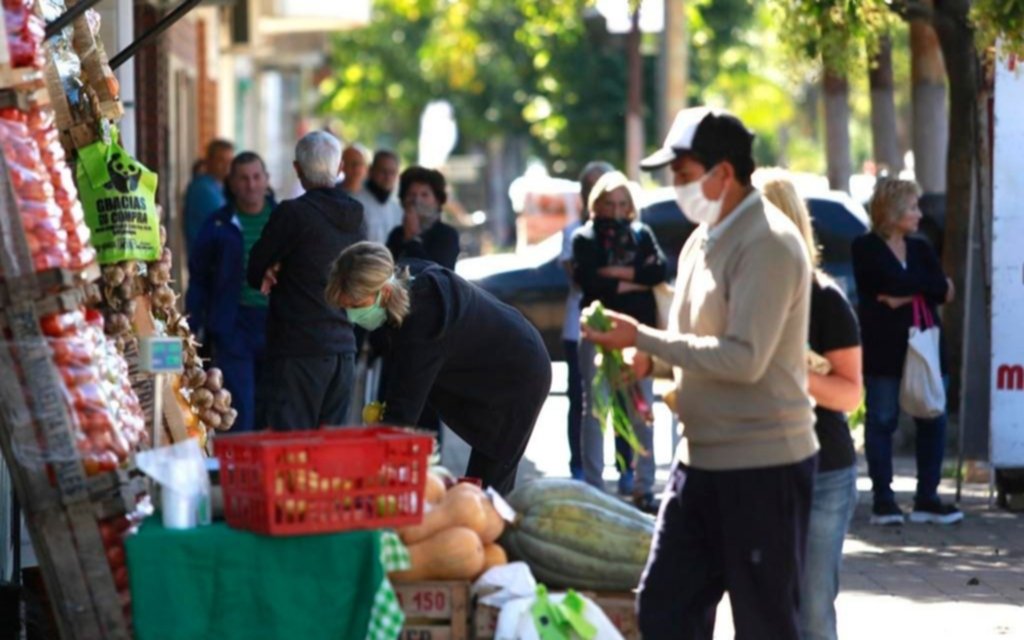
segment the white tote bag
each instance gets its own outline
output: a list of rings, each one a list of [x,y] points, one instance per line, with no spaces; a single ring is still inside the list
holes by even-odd
[[[900,407],[909,415],[915,418],[932,419],[944,413],[946,406],[946,394],[940,366],[940,332],[923,298],[915,295],[913,302],[913,312],[914,322],[909,331],[908,346],[903,373],[900,392]]]

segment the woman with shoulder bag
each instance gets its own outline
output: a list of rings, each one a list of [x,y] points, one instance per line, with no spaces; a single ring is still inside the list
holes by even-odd
[[[591,190],[588,203],[592,218],[575,232],[573,239],[574,278],[583,293],[581,309],[598,300],[608,309],[625,313],[647,325],[656,326],[658,314],[653,288],[666,280],[666,261],[650,228],[636,220],[637,208],[631,183],[620,171],[603,174]],[[592,342],[582,338],[579,344],[580,375],[583,383],[583,423],[581,431],[581,448],[584,480],[594,486],[603,489],[604,453],[604,438],[601,426],[593,414],[594,400],[591,382],[595,374],[595,348]],[[633,495],[634,503],[641,509],[653,511],[656,507],[653,495],[655,468],[653,449],[653,431],[647,416],[631,415],[635,433],[646,452],[636,457],[636,480],[634,484],[629,445],[616,436],[616,448],[620,462],[619,494]],[[639,383],[649,407],[653,399],[653,382],[649,377]]]
[[[858,309],[864,354],[864,370],[866,393],[865,449],[873,490],[872,524],[886,525],[903,523],[905,515],[897,504],[892,489],[892,436],[898,426],[901,387],[911,328],[915,325],[915,308],[926,310],[938,327],[938,307],[954,298],[953,282],[943,273],[935,252],[926,241],[909,235],[917,231],[922,215],[918,206],[919,189],[913,182],[892,179],[879,182],[870,204],[872,231],[856,239],[852,246],[852,259],[859,300]],[[914,416],[916,427],[917,486],[910,521],[949,524],[961,521],[964,515],[954,506],[942,503],[937,493],[946,441],[947,414],[943,412],[933,417]],[[940,365],[945,375],[945,364],[940,354]]]

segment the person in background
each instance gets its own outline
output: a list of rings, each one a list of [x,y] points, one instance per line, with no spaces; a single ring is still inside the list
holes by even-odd
[[[414,423],[428,401],[437,411],[444,422],[473,448],[465,475],[481,479],[485,487],[492,487],[504,495],[514,487],[516,472],[537,419],[550,390],[551,363],[540,333],[521,313],[445,268],[423,260],[405,259],[396,266],[390,251],[381,244],[361,242],[344,251],[333,263],[325,298],[345,310],[352,322],[371,332],[381,331],[388,346],[386,356],[391,374],[385,388],[383,422],[402,426]]]
[[[809,391],[815,402],[815,432],[820,444],[819,462],[814,481],[806,553],[801,582],[800,631],[802,640],[833,640],[837,639],[835,600],[838,595],[843,543],[857,503],[857,474],[855,449],[846,416],[860,405],[863,392],[860,339],[856,316],[845,296],[833,280],[819,268],[820,257],[807,207],[791,182],[781,177],[774,177],[763,185],[764,197],[792,220],[803,237],[810,262],[813,267],[811,298],[809,346],[811,350],[808,375]]]
[[[392,229],[388,235],[386,244],[396,261],[405,258],[416,258],[431,261],[453,270],[460,250],[458,231],[441,220],[442,208],[447,199],[445,177],[438,171],[413,165],[402,172],[399,182],[399,199],[403,208],[403,224]]]
[[[369,169],[368,176],[362,188],[352,196],[363,205],[366,239],[384,245],[391,230],[403,222],[403,209],[395,194],[395,190],[399,174],[399,164],[397,154],[388,150],[380,150],[375,153]]]
[[[870,203],[871,231],[853,240],[851,255],[858,296],[858,308],[864,354],[864,371],[866,392],[865,451],[873,493],[871,524],[890,525],[904,523],[904,514],[896,502],[892,487],[892,436],[898,427],[900,386],[908,344],[908,332],[913,323],[913,303],[916,297],[923,301],[934,319],[939,322],[938,306],[951,301],[954,296],[953,283],[943,272],[934,251],[925,240],[911,236],[918,228],[922,215],[918,205],[919,190],[916,184],[907,180],[889,179],[878,182]],[[916,436],[917,485],[910,521],[950,524],[962,521],[963,515],[955,506],[942,503],[937,494],[946,442],[947,415],[943,414],[931,419],[915,418]],[[944,355],[940,358],[944,376],[946,363]]]
[[[224,182],[229,172],[234,154],[234,147],[231,142],[221,139],[216,139],[208,143],[202,172],[191,180],[186,190],[184,208],[186,249],[190,251],[201,228],[209,215],[223,208],[227,203],[224,188]]]
[[[583,417],[583,394],[578,355],[580,308],[582,293],[573,276],[574,267],[572,259],[572,239],[575,232],[589,217],[587,208],[590,194],[595,182],[604,174],[615,170],[611,164],[603,161],[591,161],[584,166],[579,177],[581,199],[579,217],[569,221],[563,231],[562,250],[559,260],[566,272],[569,284],[569,292],[566,299],[565,316],[562,335],[568,373],[567,392],[569,402],[568,425],[568,437],[570,453],[570,474],[573,479],[583,480],[582,454],[580,450],[581,428]]]
[[[737,638],[799,639],[800,584],[818,448],[812,403],[807,390],[807,344],[812,272],[799,231],[779,210],[767,205],[752,184],[754,136],[738,118],[724,111],[696,107],[679,111],[661,148],[640,164],[647,171],[670,165],[680,210],[697,225],[681,251],[669,329],[660,330],[615,311],[606,312],[612,328],[602,333],[583,325],[583,337],[610,349],[638,348],[632,364],[638,377],[650,374],[653,357],[673,367],[676,383],[676,410],[684,428],[660,509],[647,565],[641,577],[637,600],[638,622],[644,640],[712,638],[717,605],[728,590]]]
[[[250,251],[247,278],[249,285],[269,294],[269,317],[267,326],[268,394],[266,401],[267,426],[276,430],[312,429],[324,425],[338,426],[345,423],[353,385],[356,346],[351,323],[342,311],[328,304],[324,296],[330,264],[343,249],[364,239],[362,206],[335,186],[341,154],[341,143],[327,132],[315,131],[304,136],[296,146],[294,167],[305,192],[301,197],[280,203],[274,210],[259,239]]]
[[[575,281],[582,291],[582,308],[598,300],[608,309],[621,312],[652,326],[657,325],[657,307],[652,288],[666,280],[666,264],[664,256],[650,228],[638,221],[633,186],[621,172],[615,171],[601,175],[587,198],[591,219],[574,233],[572,246]],[[655,466],[653,443],[653,428],[648,417],[631,410],[631,422],[637,438],[646,451],[643,455],[633,453],[625,440],[616,434],[617,465],[620,473],[619,493],[632,496],[637,507],[647,511],[657,510],[653,494]],[[579,346],[580,377],[583,382],[583,408],[580,444],[584,481],[603,490],[604,454],[604,429],[594,414],[595,400],[591,383],[596,373],[594,343],[584,339]],[[647,404],[653,407],[653,379],[645,378],[639,382]],[[632,458],[636,458],[636,482],[633,487]]]
[[[215,364],[223,371],[225,387],[230,391],[238,417],[232,431],[249,431],[261,426],[262,412],[257,407],[265,392],[264,372],[268,300],[266,295],[244,282],[249,253],[269,220],[274,203],[269,194],[269,178],[262,158],[253,152],[242,152],[233,159],[227,181],[229,203],[208,218],[199,233],[189,257],[190,278],[186,305],[193,327],[203,334],[211,344]]]
[[[367,169],[369,161],[369,152],[362,144],[354,143],[345,148],[342,155],[342,165],[343,179],[338,186],[349,195],[354,196],[362,187],[367,175]]]

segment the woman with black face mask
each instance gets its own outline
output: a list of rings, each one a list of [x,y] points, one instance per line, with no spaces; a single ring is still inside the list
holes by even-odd
[[[587,204],[592,218],[575,232],[573,239],[574,278],[583,292],[581,307],[586,307],[597,299],[608,309],[625,313],[650,326],[657,326],[657,307],[652,288],[666,280],[666,263],[662,252],[650,228],[638,221],[634,187],[622,173],[617,171],[604,174],[593,187]],[[594,344],[582,339],[579,346],[580,373],[583,384],[583,424],[581,439],[584,480],[594,486],[603,489],[604,439],[601,426],[593,413],[593,395],[590,382],[595,375]],[[652,429],[643,416],[633,415],[634,430],[647,453],[636,457],[637,479],[634,484],[632,454],[628,444],[616,436],[617,465],[620,473],[618,488],[621,495],[632,495],[637,506],[646,510],[654,509],[653,489],[655,465],[652,446]],[[653,398],[652,381],[648,378],[640,383],[649,405]]]
[[[401,173],[399,185],[399,198],[403,208],[403,220],[401,225],[392,229],[385,243],[395,259],[414,258],[431,261],[453,270],[460,250],[458,231],[441,220],[441,211],[447,197],[445,177],[438,171],[414,165]]]

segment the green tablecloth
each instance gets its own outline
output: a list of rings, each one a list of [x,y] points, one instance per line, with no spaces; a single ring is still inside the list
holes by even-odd
[[[156,518],[148,519],[137,535],[127,538],[126,547],[131,584],[134,624],[138,640],[257,640],[261,639],[348,640],[365,639],[379,587],[385,583],[379,531],[362,531],[333,534],[275,538],[234,530],[221,523],[186,531],[165,530]]]

